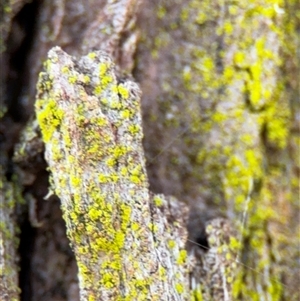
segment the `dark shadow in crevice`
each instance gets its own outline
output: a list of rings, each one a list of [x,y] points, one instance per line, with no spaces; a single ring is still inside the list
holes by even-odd
[[[16,122],[25,122],[28,118],[26,109],[20,98],[21,98],[22,92],[28,83],[28,70],[26,70],[26,62],[34,40],[36,24],[39,8],[42,1],[37,1],[37,0],[24,5],[24,6],[12,21],[11,30],[8,37],[6,55],[8,68],[7,69],[6,96],[6,103],[8,110],[7,114]]]
[[[21,291],[20,297],[20,301],[31,301],[32,294],[31,281],[31,256],[32,254],[36,229],[33,228],[27,218],[20,226],[21,230],[20,239],[19,249],[20,261],[19,284]]]

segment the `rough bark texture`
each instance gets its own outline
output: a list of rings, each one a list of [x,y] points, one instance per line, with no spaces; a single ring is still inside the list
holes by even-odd
[[[0,300],[7,301],[15,301],[19,299],[20,290],[18,284],[18,256],[17,252],[19,229],[17,225],[15,207],[16,207],[16,203],[23,199],[20,194],[20,189],[17,182],[15,180],[11,181],[7,181],[1,170],[0,189],[0,262]]]
[[[114,64],[105,53],[93,52],[77,61],[63,52],[60,48],[54,48],[49,53],[45,72],[40,74],[36,106],[37,116],[46,146],[45,154],[52,176],[54,193],[60,198],[67,231],[78,264],[81,300],[187,300],[188,284],[187,278],[185,242],[186,238],[185,224],[180,220],[185,217],[184,211],[180,212],[182,216],[174,216],[174,225],[168,224],[165,220],[168,216],[172,216],[172,206],[160,198],[164,211],[154,210],[155,203],[151,201],[146,173],[143,149],[140,107],[140,91],[137,85],[130,81],[118,83],[114,70]]]
[[[136,1],[72,0],[56,1],[39,1],[1,1],[1,82],[0,87],[1,121],[0,125],[2,181],[1,208],[1,244],[3,253],[0,272],[4,276],[4,265],[12,272],[11,277],[5,277],[0,293],[11,301],[18,296],[16,267],[20,265],[19,284],[22,290],[21,300],[79,300],[76,280],[76,262],[68,245],[58,200],[54,197],[44,200],[49,184],[39,132],[35,130],[33,111],[38,74],[50,48],[57,45],[72,55],[81,56],[91,51],[101,49],[109,53],[117,65],[115,72],[119,78],[134,75],[143,93],[142,106],[145,151],[150,189],[156,193],[173,195],[193,208],[189,220],[189,251],[196,255],[200,268],[195,268],[193,278],[200,274],[207,284],[211,276],[206,273],[208,262],[202,262],[203,258],[215,258],[211,265],[220,267],[212,241],[208,253],[195,248],[196,241],[206,248],[212,234],[221,245],[228,240],[222,233],[217,233],[219,217],[213,222],[216,231],[210,231],[211,218],[226,216],[224,228],[229,219],[239,233],[239,239],[229,241],[229,249],[239,249],[237,264],[240,272],[233,285],[233,300],[299,300],[299,169],[299,75],[297,45],[299,29],[299,5],[298,1],[171,1]],[[18,197],[12,202],[10,196],[22,193],[26,204],[17,209]],[[205,301],[215,293],[209,286],[201,289]],[[21,228],[18,262],[16,239],[12,242],[12,237],[18,237],[17,227]],[[222,282],[222,268],[217,268],[221,273],[216,275],[217,283]],[[194,298],[199,299],[196,283]],[[24,125],[31,116],[31,125]]]
[[[285,75],[287,65],[297,65],[296,54],[286,56],[293,47],[286,39],[291,33],[290,28],[297,26],[289,17],[292,1],[284,8],[281,2],[249,1],[230,2],[226,1],[144,1],[138,23],[142,29],[137,56],[138,60],[135,76],[140,81],[143,94],[143,103],[146,154],[150,163],[149,176],[152,190],[174,195],[190,204],[193,210],[190,222],[196,230],[207,217],[225,214],[231,219],[242,234],[239,262],[240,272],[234,285],[234,297],[239,300],[255,299],[279,300],[287,298],[297,300],[298,295],[296,283],[300,281],[296,274],[290,275],[291,266],[282,251],[290,248],[295,262],[297,257],[298,231],[292,220],[299,220],[299,208],[297,204],[299,192],[294,184],[298,182],[298,168],[292,169],[286,167],[294,165],[296,151],[288,142],[294,134],[299,135],[299,130],[290,136],[291,114],[289,99],[294,102]],[[288,69],[297,78],[299,73]],[[197,238],[197,233],[190,232],[193,238]]]

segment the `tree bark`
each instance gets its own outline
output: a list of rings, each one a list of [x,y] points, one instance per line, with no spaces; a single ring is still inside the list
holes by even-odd
[[[299,283],[299,169],[299,76],[297,45],[299,26],[299,5],[296,1],[276,2],[254,1],[144,1],[140,0],[104,1],[14,1],[1,3],[1,125],[1,224],[0,299],[17,300],[21,287],[20,300],[79,300],[77,281],[77,261],[81,299],[115,300],[125,296],[132,300],[151,298],[182,300],[191,298],[202,300],[297,300]],[[64,51],[53,48],[39,82],[36,108],[43,135],[43,145],[34,112],[37,79],[49,50],[58,44]],[[112,82],[95,84],[96,79],[90,78],[96,65],[112,65],[96,78]],[[131,76],[138,82],[143,95],[141,99],[142,124],[138,105],[138,89]],[[51,186],[58,198],[49,194],[47,202],[43,199],[49,188],[48,175],[51,171]],[[185,248],[189,252],[184,265],[177,264],[183,253],[187,234],[188,238]],[[148,247],[141,253],[134,246],[143,243]],[[95,53],[96,62],[92,63],[86,54]],[[93,219],[94,203],[101,209]],[[175,196],[181,203],[164,196],[160,193]],[[66,223],[65,227],[59,207],[60,201]],[[67,231],[75,257],[68,246]],[[44,144],[48,164],[43,158]],[[143,124],[144,135],[143,148],[141,142]],[[102,243],[94,245],[95,237]],[[120,264],[108,266],[107,261]],[[101,210],[106,216],[97,216]],[[165,261],[159,256],[166,253]],[[187,207],[192,209],[186,217]],[[123,149],[124,144],[133,150]],[[160,196],[155,197],[149,190]]]
[[[50,51],[46,65],[46,72],[40,74],[36,106],[37,115],[46,147],[45,155],[51,172],[54,192],[60,198],[68,235],[74,252],[79,270],[80,300],[187,300],[188,289],[185,247],[186,231],[181,219],[185,217],[184,210],[177,209],[182,215],[173,215],[173,223],[167,223],[165,219],[173,214],[172,205],[162,198],[154,195],[154,199],[164,210],[155,207],[155,202],[150,201],[142,143],[142,135],[140,107],[140,91],[137,85],[130,81],[118,83],[114,70],[113,61],[104,53],[94,51],[77,61],[58,48],[54,48]]]

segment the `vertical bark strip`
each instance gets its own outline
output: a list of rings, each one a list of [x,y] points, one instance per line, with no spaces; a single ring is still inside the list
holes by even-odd
[[[160,198],[151,204],[142,145],[142,137],[139,87],[131,81],[118,82],[114,72],[113,61],[103,52],[93,52],[77,61],[57,47],[52,49],[45,64],[45,71],[40,74],[36,106],[37,115],[46,147],[46,159],[52,174],[52,187],[61,200],[63,213],[67,226],[67,232],[75,254],[79,270],[79,279],[81,291],[81,300],[185,300],[188,295],[188,284],[186,280],[186,251],[184,250],[185,230],[176,222],[173,227],[169,226],[163,213],[150,207],[159,205],[166,207],[167,202]],[[175,242],[168,245],[168,239]]]
[[[19,260],[17,252],[19,240],[18,239],[19,230],[16,219],[16,208],[18,202],[22,201],[21,192],[18,186],[16,179],[12,181],[8,181],[3,173],[3,170],[0,170],[0,300],[7,301],[15,301],[19,300],[19,296],[20,290],[18,286],[18,268]]]
[[[289,267],[282,262],[280,249],[288,249],[295,254],[294,236],[297,231],[294,225],[288,244],[283,238],[282,232],[287,222],[294,218],[289,212],[293,210],[297,195],[289,196],[287,191],[292,191],[287,182],[294,180],[294,175],[288,173],[286,166],[293,165],[293,160],[288,154],[287,140],[290,134],[291,98],[288,94],[282,67],[293,61],[281,59],[287,48],[285,37],[292,27],[292,22],[287,27],[283,22],[290,15],[286,9],[291,5],[280,1],[174,1],[144,1],[138,22],[141,28],[141,42],[137,51],[138,62],[135,75],[143,91],[143,105],[145,128],[145,152],[150,158],[149,177],[152,190],[173,195],[189,203],[200,228],[207,217],[225,215],[234,222],[241,233],[239,263],[240,273],[234,284],[234,295],[237,300],[245,300],[249,297],[259,300],[279,300],[292,294],[296,298],[297,292],[289,283],[281,280],[289,276]]]

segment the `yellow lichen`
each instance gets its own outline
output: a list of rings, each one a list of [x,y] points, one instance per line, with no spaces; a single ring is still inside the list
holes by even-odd
[[[119,84],[117,88],[118,88],[118,92],[121,96],[123,99],[128,99],[129,95],[129,92],[127,88],[125,88],[123,84]]]

